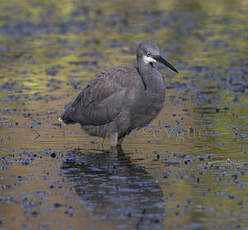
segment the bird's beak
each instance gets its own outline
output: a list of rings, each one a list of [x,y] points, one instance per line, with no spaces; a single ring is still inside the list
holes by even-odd
[[[162,56],[158,55],[153,55],[152,58],[153,58],[157,61],[158,61],[163,64],[165,65],[175,72],[178,73],[177,69],[164,59]]]

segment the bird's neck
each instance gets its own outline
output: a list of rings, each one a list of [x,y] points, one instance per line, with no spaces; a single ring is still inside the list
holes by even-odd
[[[145,89],[155,91],[160,89],[161,87],[162,78],[161,75],[155,67],[151,64],[139,63],[137,68],[138,68],[139,73],[143,82]]]

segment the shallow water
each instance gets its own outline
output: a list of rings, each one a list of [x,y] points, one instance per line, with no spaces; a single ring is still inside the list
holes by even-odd
[[[248,229],[248,199],[248,59],[248,4],[247,0],[230,1],[226,0],[216,1],[152,1],[43,1],[12,0],[0,2],[0,193],[0,229],[186,229]],[[135,65],[135,50],[138,43],[147,38],[159,44],[163,55],[181,72],[176,75],[164,67],[158,66],[166,77],[167,90],[165,107],[156,120],[142,130],[133,132],[124,141],[123,150],[116,154],[107,152],[108,144],[100,139],[86,136],[78,125],[70,126],[62,126],[57,120],[65,104],[71,101],[97,72],[106,67],[123,64],[128,65]]]

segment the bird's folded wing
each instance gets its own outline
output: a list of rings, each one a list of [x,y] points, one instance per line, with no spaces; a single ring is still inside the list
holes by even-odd
[[[125,100],[126,88],[121,79],[122,76],[121,71],[115,70],[110,71],[110,70],[101,72],[99,76],[90,82],[77,97],[71,105],[72,112],[74,110],[73,119],[77,122],[79,122],[84,125],[101,125],[106,124],[114,120],[115,117],[121,112],[123,104]]]

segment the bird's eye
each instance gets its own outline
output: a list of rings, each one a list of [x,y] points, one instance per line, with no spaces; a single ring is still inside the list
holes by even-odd
[[[147,53],[148,58],[151,54],[150,52],[147,52]]]

